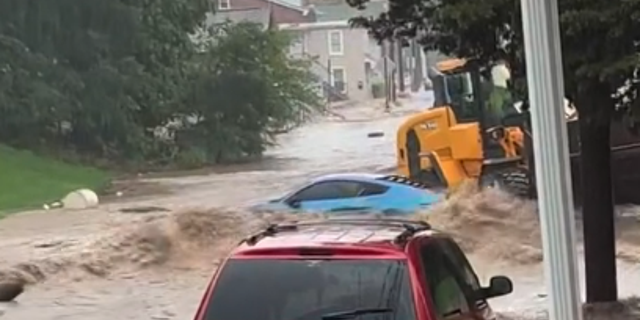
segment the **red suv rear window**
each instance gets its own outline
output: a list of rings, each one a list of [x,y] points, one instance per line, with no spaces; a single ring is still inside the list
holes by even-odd
[[[203,320],[318,320],[327,314],[366,308],[378,309],[387,308],[392,310],[386,313],[365,313],[354,318],[361,320],[377,320],[392,319],[415,320],[415,312],[413,299],[406,262],[402,260],[366,260],[362,259],[340,260],[292,260],[232,259],[223,267],[210,299],[206,304]]]

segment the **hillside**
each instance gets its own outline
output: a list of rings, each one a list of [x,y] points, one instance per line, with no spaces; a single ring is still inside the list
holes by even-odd
[[[31,152],[18,150],[0,144],[0,216],[10,211],[39,207],[46,202],[60,199],[67,193],[76,189],[85,187],[93,189],[101,188],[110,179],[108,173],[92,168],[73,165],[35,155]]]

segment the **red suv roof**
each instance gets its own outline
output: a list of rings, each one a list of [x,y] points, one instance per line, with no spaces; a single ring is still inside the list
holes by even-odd
[[[449,315],[462,319],[494,319],[486,299],[510,293],[513,285],[507,277],[492,278],[490,287],[481,287],[477,276],[459,248],[450,238],[436,236],[428,223],[419,221],[365,217],[351,218],[333,218],[325,220],[278,225],[273,225],[245,239],[216,272],[209,284],[196,315],[196,320],[236,320],[259,319],[273,320],[286,319],[296,320],[319,319],[346,320],[362,314],[362,320],[370,320],[389,317],[406,320],[428,320],[439,319],[439,315]]]
[[[211,281],[196,315],[197,320],[242,320],[259,318],[266,310],[275,306],[287,308],[282,318],[290,318],[294,320],[315,319],[333,312],[342,312],[356,308],[376,309],[371,312],[393,313],[394,317],[409,320],[423,320],[424,317],[417,319],[416,297],[413,293],[415,284],[409,267],[411,254],[407,251],[409,241],[419,234],[429,236],[432,231],[430,225],[425,222],[374,217],[343,218],[314,221],[269,226],[260,232],[244,239],[223,264]],[[324,292],[321,296],[305,294],[306,289]],[[247,309],[245,304],[252,305]]]
[[[332,218],[324,220],[287,224],[273,225],[258,233],[245,239],[241,244],[231,255],[236,256],[260,254],[273,254],[280,251],[284,252],[289,248],[323,248],[335,250],[355,250],[391,254],[404,252],[404,244],[408,238],[419,234],[424,235],[429,235],[433,233],[430,225],[423,221],[377,218],[359,218]]]

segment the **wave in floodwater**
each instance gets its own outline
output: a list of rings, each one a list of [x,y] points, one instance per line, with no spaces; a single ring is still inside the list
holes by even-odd
[[[192,210],[150,217],[118,227],[116,231],[90,243],[84,244],[80,248],[22,263],[0,272],[0,281],[10,281],[31,284],[41,282],[54,275],[59,279],[67,276],[76,280],[86,275],[104,277],[123,269],[128,270],[164,266],[195,267],[199,265],[211,268],[211,262],[223,258],[230,249],[237,244],[240,238],[270,223],[296,219],[300,220],[300,215],[277,214],[249,215],[238,212],[218,209]],[[541,255],[537,222],[534,204],[513,198],[499,192],[488,191],[479,193],[470,188],[462,188],[446,201],[427,212],[416,215],[415,219],[425,219],[438,228],[451,233],[458,238],[466,252],[480,253],[494,259],[505,259],[520,263],[534,263],[540,261]],[[318,216],[304,215],[308,218],[318,218]]]
[[[275,213],[258,215],[249,215],[242,212],[216,209],[194,209],[149,217],[117,227],[115,231],[69,252],[49,256],[15,265],[11,268],[0,271],[0,282],[14,282],[31,285],[53,278],[60,280],[78,281],[86,277],[108,278],[119,273],[128,273],[154,268],[163,272],[175,268],[204,270],[208,273],[244,236],[268,224],[301,219],[300,215],[282,214]],[[500,261],[513,265],[525,266],[538,264],[542,258],[539,229],[535,202],[515,198],[496,190],[477,192],[473,186],[464,186],[446,200],[427,212],[417,214],[414,218],[427,220],[436,228],[452,234],[458,241],[466,252],[492,262]],[[585,319],[639,319],[640,299],[632,298],[620,304],[588,307],[585,311]],[[537,316],[502,313],[498,319],[547,319],[543,313]],[[319,215],[305,215],[306,218],[317,219]],[[612,313],[621,314],[614,317]]]
[[[257,227],[262,220],[256,219],[250,223],[244,222],[236,212],[211,209],[213,210],[190,210],[168,215],[150,217],[125,226],[120,226],[117,231],[91,243],[85,245],[71,253],[55,255],[15,265],[9,269],[0,271],[0,282],[18,282],[26,284],[35,284],[55,275],[58,279],[65,276],[73,277],[87,275],[105,277],[120,269],[136,269],[173,264],[178,261],[190,261],[189,252],[196,252],[201,260],[223,254],[249,229]]]
[[[229,250],[235,246],[242,237],[270,223],[301,219],[301,215],[275,213],[256,215],[237,211],[214,209],[195,209],[148,217],[116,227],[113,232],[76,248],[60,249],[58,253],[16,265],[9,269],[0,270],[0,281],[12,280],[31,284],[46,280],[50,275],[74,277],[77,272],[95,276],[104,277],[120,269],[132,269],[181,264],[180,267],[189,267],[188,263],[208,263],[224,257]],[[535,202],[516,198],[498,190],[489,190],[478,192],[474,186],[468,185],[460,188],[445,201],[434,206],[431,210],[417,214],[412,218],[426,220],[435,228],[452,234],[468,254],[481,257],[487,261],[500,261],[520,265],[538,264],[542,259],[540,231]],[[637,247],[637,232],[628,229],[619,239],[620,255],[629,260],[640,256],[640,251],[629,249]],[[304,215],[304,219],[317,219],[319,215]]]
[[[542,261],[540,230],[537,214],[537,207],[534,201],[517,198],[499,190],[489,189],[478,193],[476,185],[468,184],[462,186],[445,201],[437,205],[429,211],[418,215],[419,218],[427,220],[436,228],[451,234],[458,241],[465,251],[484,258],[488,261],[495,260],[518,264],[533,264]]]

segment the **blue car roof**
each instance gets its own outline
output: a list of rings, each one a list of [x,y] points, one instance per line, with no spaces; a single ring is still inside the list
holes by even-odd
[[[401,176],[380,174],[364,173],[340,173],[336,174],[330,174],[319,177],[311,181],[311,183],[315,183],[332,180],[344,180],[366,182],[375,182],[390,186],[393,185],[402,185],[419,189],[432,193],[433,191],[427,186],[421,183],[407,179]]]
[[[342,180],[363,181],[367,181],[378,180],[388,176],[383,174],[359,173],[339,173],[337,174],[332,174],[324,175],[313,180],[313,182],[320,182],[330,180]]]

